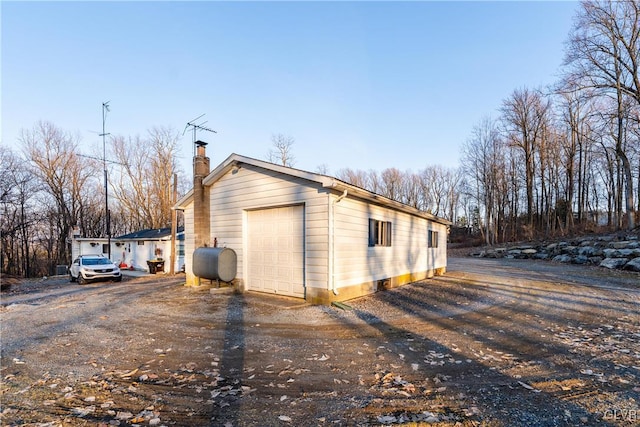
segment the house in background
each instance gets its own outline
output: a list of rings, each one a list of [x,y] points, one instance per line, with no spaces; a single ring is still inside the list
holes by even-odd
[[[447,264],[447,235],[450,222],[328,176],[282,166],[255,159],[233,154],[210,172],[209,159],[205,154],[205,143],[198,144],[194,161],[194,188],[176,203],[175,208],[185,212],[185,268],[187,285],[196,285],[198,281],[193,272],[193,255],[196,248],[218,246],[233,249],[237,255],[237,273],[233,284],[241,291],[255,291],[301,298],[313,303],[325,304],[350,299],[391,287],[445,273]]]
[[[143,230],[116,237],[115,239],[117,247],[116,252],[112,252],[113,261],[125,268],[132,268],[136,270],[149,270],[147,261],[160,259],[165,260],[164,271],[168,273],[171,253],[171,227],[166,228]],[[179,226],[176,236],[176,260],[174,266],[174,271],[179,272],[184,266],[184,228]]]
[[[72,260],[74,260],[80,255],[103,255],[106,257],[108,253],[108,240],[105,238],[84,238],[74,234],[71,240],[71,250]],[[116,248],[114,239],[111,240],[111,251],[113,255]]]
[[[171,253],[171,228],[143,230],[116,237],[111,239],[111,260],[122,268],[143,271],[150,271],[147,261],[159,259],[165,260],[164,271],[170,271],[169,265]],[[104,238],[83,238],[74,236],[72,240],[72,259],[76,259],[79,255],[96,254],[101,254],[106,257],[108,253],[108,240]],[[177,231],[176,240],[176,260],[174,266],[174,271],[179,272],[184,266],[184,230],[181,226]]]

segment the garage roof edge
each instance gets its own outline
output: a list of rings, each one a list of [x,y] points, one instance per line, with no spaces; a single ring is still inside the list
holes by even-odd
[[[452,225],[450,221],[422,211],[400,202],[396,201],[345,182],[333,177],[303,170],[280,165],[265,161],[233,153],[221,163],[203,179],[203,186],[211,186],[224,175],[235,167],[246,164],[269,170],[287,175],[296,177],[321,184],[325,188],[330,188],[339,191],[346,191],[352,195],[377,204],[401,211],[427,219],[446,225]],[[192,201],[193,195],[193,189],[180,199],[173,208],[180,210],[184,209]]]

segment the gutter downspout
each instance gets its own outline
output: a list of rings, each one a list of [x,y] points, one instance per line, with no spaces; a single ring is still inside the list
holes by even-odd
[[[330,281],[329,288],[333,293],[334,295],[338,295],[338,292],[336,288],[335,271],[335,235],[334,237],[335,229],[335,205],[347,196],[348,190],[345,189],[342,195],[341,195],[332,202],[329,210],[330,216],[330,225],[331,229],[329,235],[331,240],[330,245],[331,256],[329,257],[330,267]]]

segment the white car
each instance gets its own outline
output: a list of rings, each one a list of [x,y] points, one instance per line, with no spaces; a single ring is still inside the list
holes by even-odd
[[[104,280],[112,280],[118,282],[122,280],[122,276],[119,267],[115,265],[112,261],[102,255],[81,255],[75,259],[69,268],[70,282],[78,281],[79,284],[84,284],[91,281]]]

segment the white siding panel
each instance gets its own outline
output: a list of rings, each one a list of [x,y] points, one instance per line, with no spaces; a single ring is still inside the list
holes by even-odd
[[[446,227],[423,218],[366,203],[359,200],[347,198],[335,205],[335,259],[335,271],[336,287],[346,286],[424,271],[446,266]],[[368,218],[392,222],[392,243],[390,247],[382,246],[368,247]],[[427,249],[427,233],[430,228],[440,230],[439,237],[440,241],[437,249]]]
[[[185,239],[184,243],[185,257],[185,266],[186,280],[187,284],[193,284],[195,279],[194,279],[192,266],[193,258],[193,254],[195,250],[194,227],[194,205],[191,201],[184,210],[184,219]]]
[[[210,187],[211,242],[216,237],[219,245],[234,249],[238,257],[237,279],[246,280],[250,267],[245,261],[247,216],[250,211],[268,207],[277,207],[304,204],[305,250],[307,260],[324,258],[328,258],[328,228],[327,224],[328,212],[327,204],[328,193],[318,185],[305,180],[244,164],[235,173],[230,171]],[[306,286],[326,286],[328,276],[326,271],[307,270],[305,280]],[[279,235],[284,236],[288,231],[282,226]],[[281,237],[275,244],[288,244]],[[278,274],[272,268],[267,274]],[[257,269],[265,269],[262,265]]]

